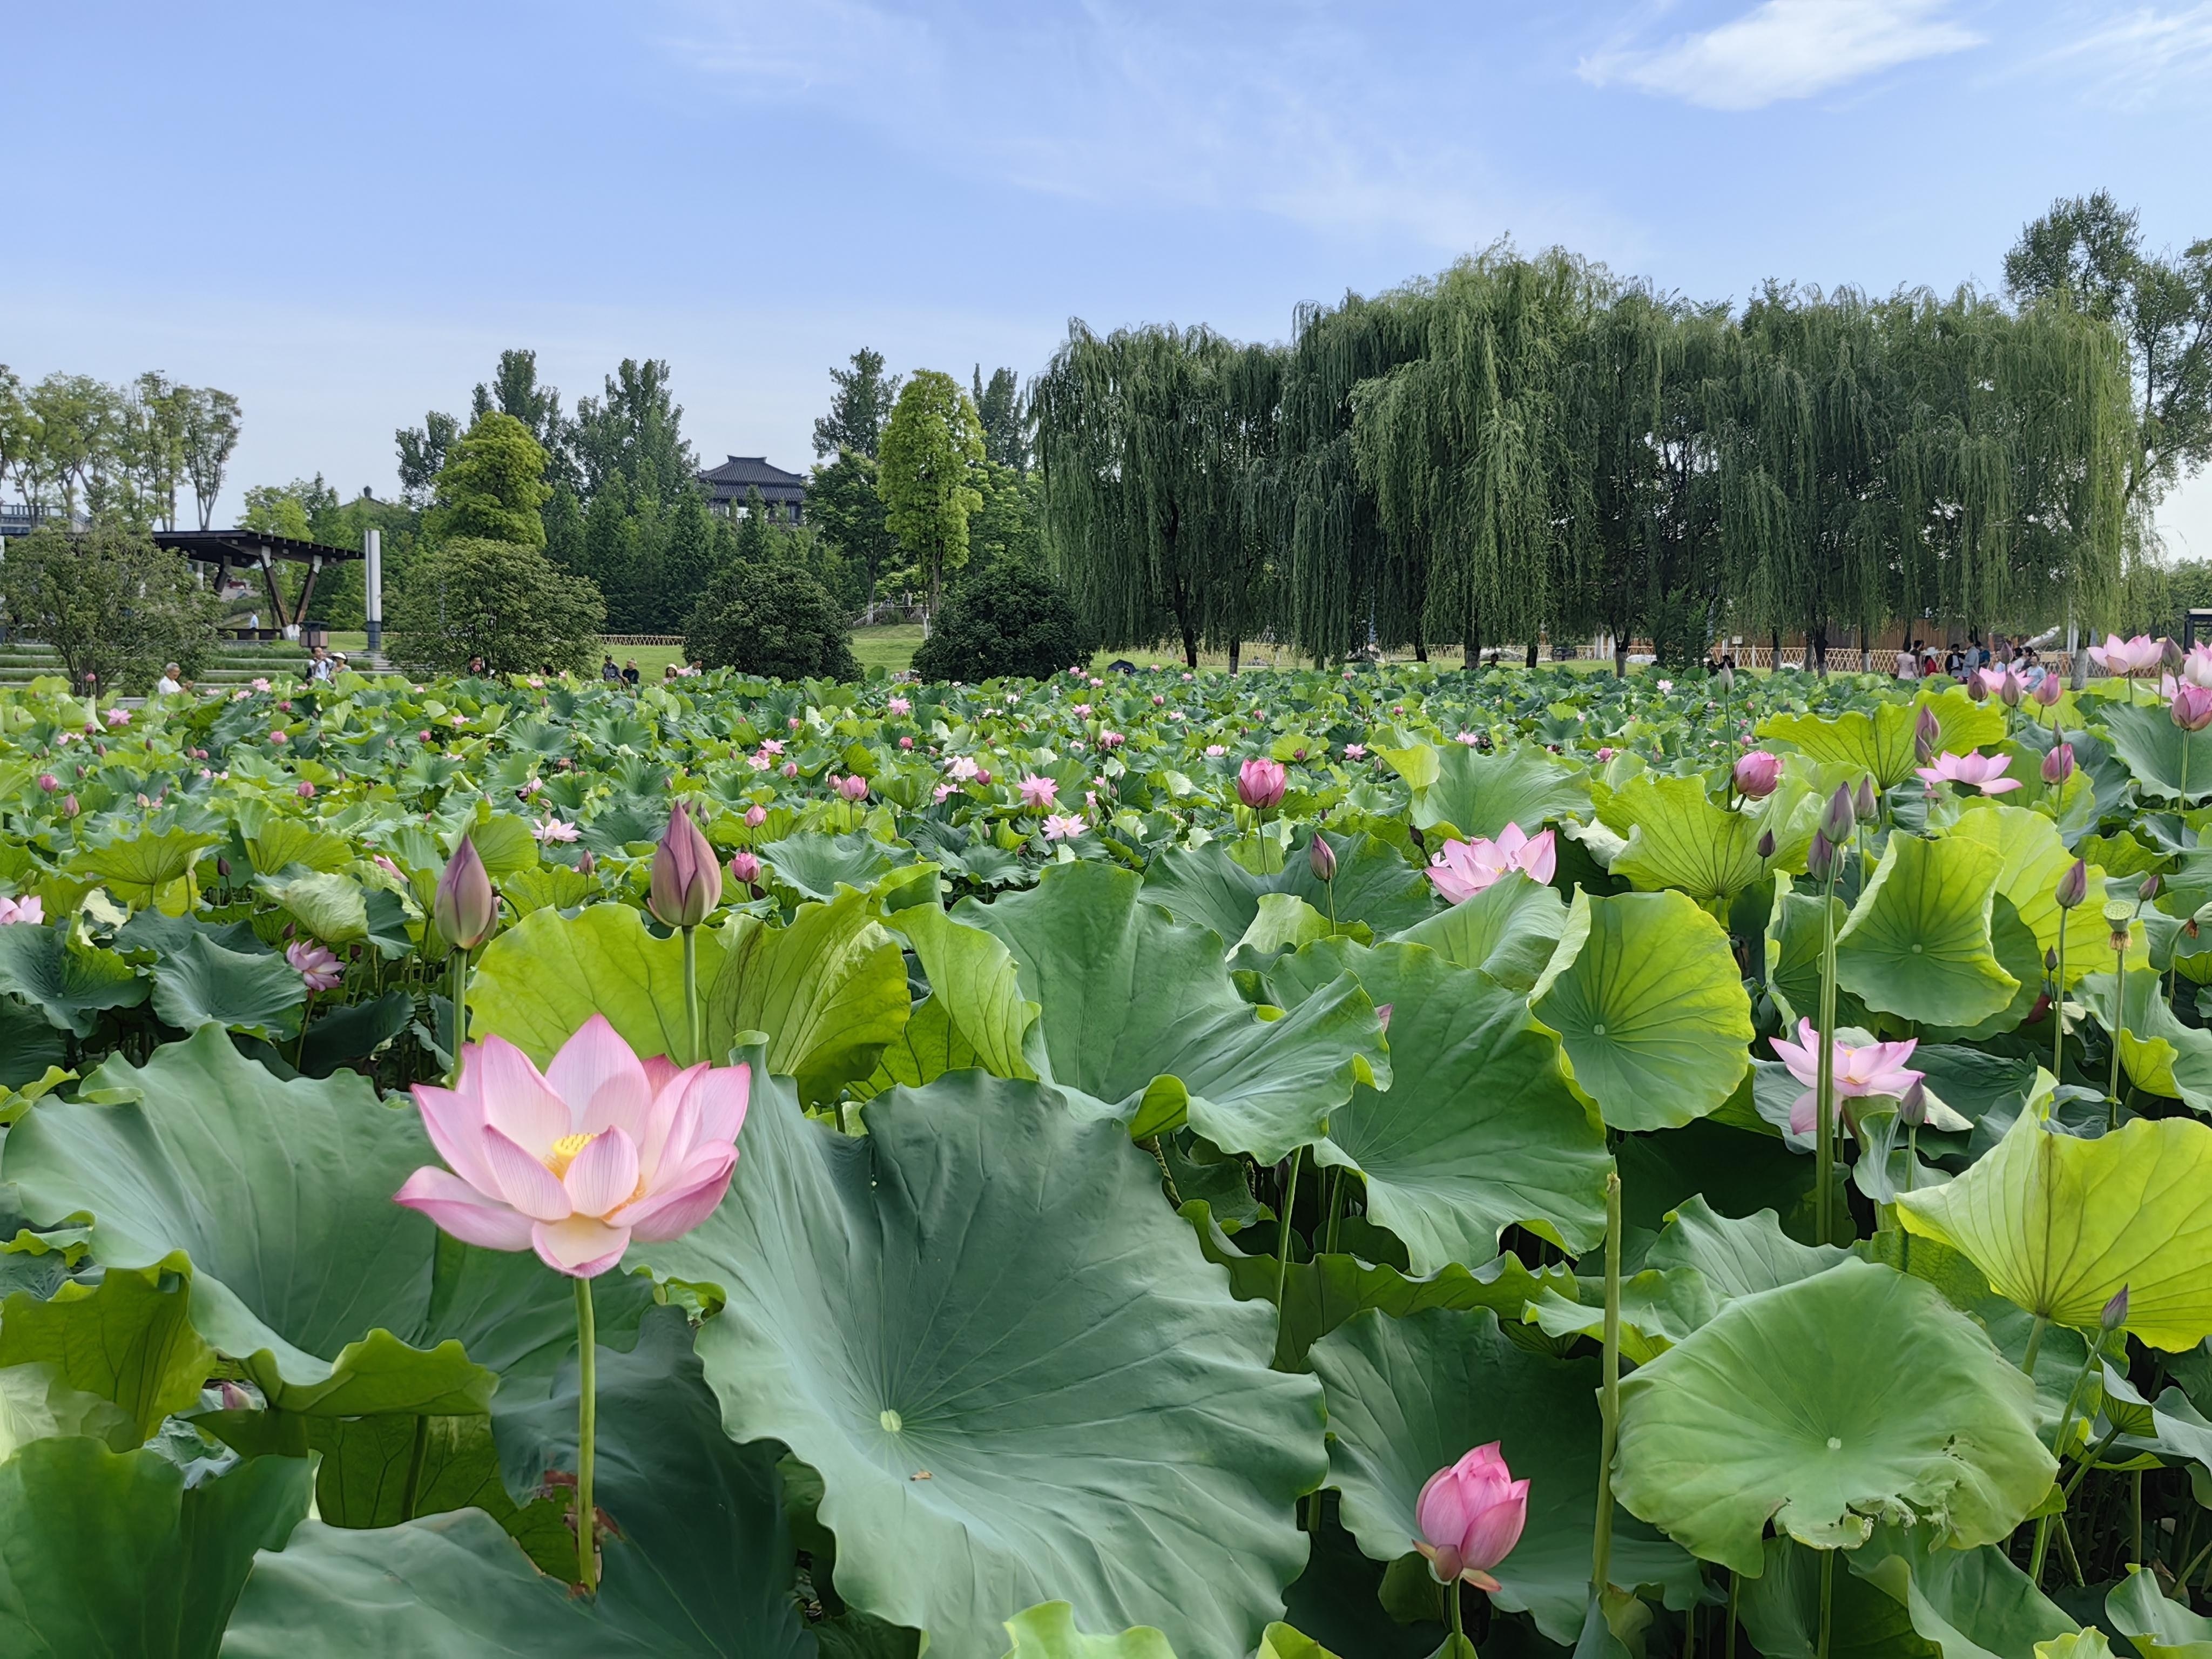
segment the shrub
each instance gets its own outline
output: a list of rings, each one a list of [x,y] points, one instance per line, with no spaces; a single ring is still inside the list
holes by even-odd
[[[1061,588],[1042,569],[1024,562],[1003,559],[975,568],[954,589],[933,622],[930,635],[914,658],[914,670],[925,679],[975,682],[1010,675],[1044,680],[1071,665],[1089,660],[1096,641]]]
[[[220,606],[214,595],[197,583],[186,558],[156,547],[149,535],[101,523],[79,535],[50,525],[9,544],[0,564],[0,612],[21,637],[45,642],[58,655],[73,685],[81,688],[89,672],[101,691],[148,692],[166,661],[177,660],[188,675],[196,672],[212,642]]]
[[[813,678],[858,679],[861,670],[851,649],[847,615],[818,580],[804,569],[789,564],[739,562],[718,575],[704,592],[685,626],[686,656],[711,667],[732,667],[744,672],[783,679]]]
[[[392,606],[390,627],[406,660],[444,671],[458,671],[478,656],[493,673],[587,669],[594,657],[606,609],[596,583],[557,568],[537,547],[462,537],[416,556]]]

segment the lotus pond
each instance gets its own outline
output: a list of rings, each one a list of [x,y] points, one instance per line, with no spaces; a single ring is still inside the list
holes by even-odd
[[[1538,1656],[2212,1654],[2212,1030],[2208,720],[2189,663],[2179,685],[2117,678],[2066,692],[1798,677],[1691,682],[1535,670],[1113,674],[976,688],[689,679],[646,688],[364,678],[103,707],[51,683],[0,695],[0,1644],[12,1656],[729,1656],[735,1659],[1415,1659]]]

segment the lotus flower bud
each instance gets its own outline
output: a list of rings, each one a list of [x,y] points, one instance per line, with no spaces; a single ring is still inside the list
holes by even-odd
[[[1838,784],[1826,809],[1820,831],[1830,843],[1840,844],[1851,836],[1858,820],[1853,792],[1849,786]]]
[[[227,857],[219,856],[216,861],[219,878],[227,883],[231,875],[231,865]]]
[[[2000,683],[1998,692],[2001,701],[2008,708],[2018,708],[2025,691],[2021,683],[2015,672],[2008,667]]]
[[[580,854],[576,867],[580,873],[589,876],[595,872],[596,862],[594,856],[589,848],[584,848]]]
[[[1860,823],[1871,822],[1876,817],[1877,805],[1871,775],[1862,777],[1854,798],[1854,815]]]
[[[2046,672],[2036,686],[2033,695],[2038,704],[2046,708],[2055,706],[2063,694],[2063,687],[2057,672]]]
[[[1732,781],[1736,791],[1747,799],[1762,799],[1771,795],[1778,786],[1783,771],[1783,762],[1780,757],[1769,751],[1755,750],[1739,757],[1733,769]]]
[[[866,799],[869,788],[866,778],[856,775],[845,775],[838,778],[835,785],[836,793],[847,801],[856,802]]]
[[[1899,1098],[1898,1115],[1900,1122],[1908,1127],[1917,1128],[1924,1125],[1927,1116],[1927,1106],[1923,1081],[1917,1077]]]
[[[1310,867],[1315,878],[1323,882],[1333,882],[1337,870],[1337,860],[1333,849],[1321,834],[1316,831],[1310,843],[1309,851]]]
[[[2161,887],[2161,876],[2154,872],[2147,875],[2138,889],[2138,904],[2148,903],[2155,899]]]
[[[743,820],[747,828],[757,829],[764,824],[767,814],[764,807],[757,804],[747,809]]]
[[[1932,764],[1933,757],[1941,742],[1941,725],[1931,708],[1923,706],[1917,719],[1915,731],[1915,747],[1918,765]]]
[[[2057,950],[2053,947],[2045,949],[2043,957],[2043,964],[2047,975],[2055,973],[2058,965],[2058,958]]]
[[[1462,1579],[1493,1591],[1499,1587],[1488,1571],[1504,1560],[1518,1543],[1526,1521],[1528,1480],[1515,1480],[1501,1454],[1499,1442],[1472,1449],[1455,1463],[1430,1477],[1416,1499],[1415,1517],[1421,1535],[1414,1544],[1427,1559],[1438,1582],[1449,1584]]]
[[[2178,643],[2168,636],[2161,638],[2159,643],[2159,664],[2164,672],[2170,675],[2179,673],[2185,663],[2184,654]]]
[[[1989,694],[1988,689],[1980,674],[1977,672],[1968,677],[1966,688],[1971,698],[1977,702],[1986,701]]]
[[[652,860],[647,908],[666,927],[697,927],[720,904],[722,889],[721,869],[714,850],[691,820],[686,803],[679,802],[673,807],[666,829]]]
[[[2086,897],[2087,881],[2087,861],[2077,858],[2058,879],[2055,893],[2056,902],[2062,909],[2069,910],[2079,906]]]
[[[730,874],[734,880],[749,888],[755,886],[759,880],[762,866],[757,856],[748,851],[741,851],[732,855],[728,866]]]
[[[1762,861],[1769,860],[1773,857],[1776,850],[1776,841],[1771,829],[1762,831],[1756,845],[1756,852]]]
[[[1732,690],[1735,681],[1735,676],[1732,669],[1723,665],[1716,678],[1720,690],[1724,695]]]
[[[1279,805],[1286,792],[1287,775],[1283,764],[1266,757],[1257,757],[1245,760],[1240,767],[1237,786],[1237,796],[1246,807],[1264,811]]]
[[[1808,850],[1808,873],[1816,881],[1826,882],[1834,866],[1834,847],[1823,835],[1814,835]]]
[[[497,900],[487,871],[471,841],[465,833],[459,839],[440,878],[433,902],[432,920],[440,935],[453,948],[465,951],[476,948],[490,934],[497,920]]]
[[[2171,714],[2174,723],[2187,732],[2196,732],[2212,724],[2212,690],[2185,683],[2177,689],[2171,707]]]
[[[2124,1285],[2109,1299],[2101,1312],[2100,1322],[2101,1330],[2107,1334],[2121,1329],[2125,1326],[2129,1311],[2130,1294],[2128,1285]]]
[[[2052,748],[2045,757],[2041,763],[2040,772],[2043,781],[2052,787],[2063,785],[2073,774],[2075,769],[2075,757],[2072,744],[2062,742]]]

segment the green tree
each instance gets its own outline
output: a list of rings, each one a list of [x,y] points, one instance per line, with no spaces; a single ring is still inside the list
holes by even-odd
[[[1042,525],[1043,495],[1042,478],[1034,471],[1024,472],[995,461],[987,461],[977,475],[977,486],[983,503],[969,522],[970,558],[976,564],[1008,560],[1040,566],[1045,558]]]
[[[459,535],[417,554],[390,607],[389,627],[405,659],[440,672],[455,672],[479,656],[495,673],[579,670],[590,665],[607,611],[595,583],[556,567],[537,546]]]
[[[576,482],[570,425],[562,412],[559,389],[538,382],[535,350],[512,348],[501,352],[490,382],[477,384],[471,398],[471,420],[495,409],[520,421],[547,453],[546,481],[549,486],[574,488]]]
[[[858,679],[860,669],[850,649],[849,627],[843,610],[810,572],[787,562],[738,562],[721,573],[702,597],[684,628],[686,656],[712,667],[732,667],[744,672],[785,679],[818,678]]]
[[[815,466],[808,486],[806,507],[808,519],[844,560],[864,576],[866,604],[873,605],[880,574],[898,560],[899,547],[888,526],[886,510],[878,489],[878,465],[874,457],[848,447],[839,449],[836,461]]]
[[[242,432],[242,413],[240,401],[232,394],[212,388],[195,388],[191,393],[185,420],[185,467],[193,489],[199,528],[210,529],[228,465]]]
[[[1091,659],[1097,642],[1065,592],[1036,563],[1003,558],[972,567],[955,586],[913,661],[915,672],[926,679],[976,683],[993,678],[1015,676],[1042,680]]]
[[[130,399],[131,464],[149,520],[158,520],[164,528],[174,530],[177,520],[179,489],[184,477],[192,388],[172,383],[156,371],[139,375]]]
[[[398,429],[395,432],[398,476],[403,500],[418,507],[427,506],[431,500],[437,478],[461,429],[455,416],[435,410],[427,411],[423,427]]]
[[[635,500],[672,507],[684,494],[696,489],[696,461],[681,431],[682,409],[672,402],[670,366],[663,360],[623,360],[605,381],[603,397],[580,398],[574,426],[574,439],[586,500],[592,498],[617,475],[627,480]]]
[[[883,438],[878,488],[886,506],[888,529],[926,574],[929,610],[933,613],[941,599],[945,575],[964,564],[969,549],[969,520],[983,505],[974,476],[983,458],[982,432],[972,402],[949,374],[925,369],[914,375],[901,392]]]
[[[173,659],[193,672],[212,644],[219,606],[213,594],[200,586],[184,556],[158,549],[146,534],[114,523],[96,521],[88,532],[73,535],[51,524],[9,543],[0,567],[0,611],[21,635],[42,641],[59,656],[73,684],[82,685],[89,673],[103,690],[148,691],[165,663]]]
[[[1012,368],[997,368],[988,384],[982,380],[979,363],[972,368],[972,394],[984,435],[987,458],[994,465],[1020,471],[1029,469],[1030,456],[1027,416],[1017,374]]]
[[[543,481],[545,452],[519,419],[497,411],[486,411],[454,445],[436,478],[434,501],[426,517],[426,532],[434,538],[468,538],[543,548],[547,538],[540,510],[552,492]]]
[[[817,458],[846,449],[872,459],[877,456],[884,428],[900,391],[901,377],[884,374],[884,359],[882,354],[864,347],[852,355],[849,369],[830,369],[834,389],[830,412],[815,422],[813,434],[814,452]]]

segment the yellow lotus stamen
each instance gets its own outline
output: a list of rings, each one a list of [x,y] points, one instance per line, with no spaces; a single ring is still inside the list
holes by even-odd
[[[576,1157],[595,1137],[590,1134],[574,1133],[562,1138],[556,1141],[544,1161],[550,1172],[557,1177],[564,1176],[567,1170]]]

